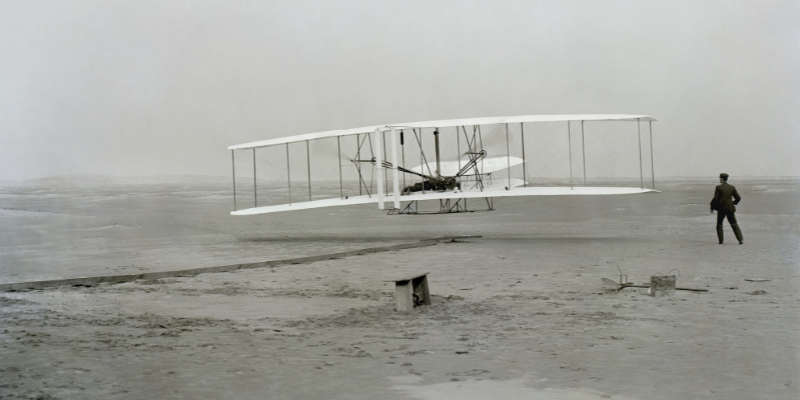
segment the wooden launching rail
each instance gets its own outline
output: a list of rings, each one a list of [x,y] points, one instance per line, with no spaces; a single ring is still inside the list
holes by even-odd
[[[453,241],[457,239],[468,239],[481,238],[481,235],[452,235],[424,239],[420,241],[346,251],[336,253],[269,261],[218,266],[213,266],[179,270],[148,272],[136,274],[92,276],[86,277],[67,278],[39,281],[0,283],[0,292],[11,291],[36,290],[62,286],[91,286],[99,284],[114,284],[142,280],[161,279],[171,277],[187,277],[207,273],[218,273],[235,271],[244,269],[263,268],[267,267],[272,268],[286,265],[308,263],[353,256],[388,251],[396,251],[434,245],[443,241]]]

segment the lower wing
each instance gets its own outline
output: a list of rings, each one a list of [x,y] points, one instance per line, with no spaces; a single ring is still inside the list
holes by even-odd
[[[512,180],[512,188],[507,189],[500,178],[497,183],[487,186],[482,190],[477,188],[466,190],[416,192],[400,197],[400,201],[440,200],[449,199],[476,198],[488,198],[526,196],[556,196],[579,195],[616,195],[654,193],[660,193],[659,191],[648,189],[621,187],[515,187],[516,180]],[[343,199],[337,198],[318,200],[288,204],[250,208],[231,212],[231,215],[251,215],[298,210],[374,203],[378,203],[378,195],[370,196],[356,196]],[[383,197],[387,206],[391,206],[393,198],[391,194]]]

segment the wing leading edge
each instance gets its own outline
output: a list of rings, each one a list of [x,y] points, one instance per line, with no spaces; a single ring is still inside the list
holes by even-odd
[[[490,117],[440,120],[369,126],[365,127],[309,133],[228,146],[228,150],[239,150],[272,146],[289,143],[351,135],[373,133],[376,129],[386,131],[394,127],[399,129],[406,128],[441,128],[471,125],[486,125],[508,123],[541,122],[593,121],[657,121],[653,117],[646,115],[602,114],[578,114],[574,115],[531,115]]]

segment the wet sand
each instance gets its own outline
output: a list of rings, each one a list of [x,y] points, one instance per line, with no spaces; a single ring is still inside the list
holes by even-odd
[[[797,179],[733,181],[744,198],[737,215],[745,235],[745,245],[731,244],[717,245],[713,226],[715,219],[707,211],[713,183],[684,180],[664,183],[664,194],[497,203],[498,211],[448,216],[391,216],[346,209],[231,222],[225,218],[208,233],[191,227],[204,240],[232,250],[203,252],[176,237],[168,265],[211,263],[223,257],[229,265],[249,257],[269,259],[275,254],[309,255],[342,246],[369,247],[371,242],[396,243],[445,234],[480,234],[483,238],[412,249],[270,268],[118,284],[0,293],[0,393],[5,398],[202,398],[351,399],[528,398],[559,399],[792,399],[800,397],[798,262],[799,185]],[[384,280],[416,271],[428,272],[433,304],[403,315],[394,311],[394,288]],[[671,296],[651,297],[631,288],[616,292],[605,287],[600,278],[618,279],[617,264],[634,283],[649,282],[650,276],[678,269],[678,286],[709,289],[707,293],[680,291]],[[28,276],[44,277],[69,276],[56,268],[60,256],[49,247],[13,242],[3,235],[3,248],[23,260],[25,251],[51,263],[28,262]],[[99,248],[90,268],[74,267],[80,273],[116,263],[114,249]],[[160,261],[155,239],[142,232],[139,257]],[[91,251],[90,241],[75,240],[76,253]],[[113,235],[101,236],[122,247],[127,241]],[[314,248],[285,244],[317,241]],[[154,222],[142,224],[142,229],[160,231]],[[251,229],[243,234],[235,229],[249,224]]]

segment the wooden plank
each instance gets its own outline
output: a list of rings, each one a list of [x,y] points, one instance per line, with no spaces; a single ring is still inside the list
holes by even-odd
[[[405,276],[400,278],[396,279],[383,280],[383,282],[397,282],[410,281],[427,275],[430,272],[426,272],[422,273],[419,273],[412,275]]]
[[[405,282],[400,282],[396,283],[396,296],[397,312],[411,312],[414,306],[413,299],[413,286],[409,280]]]
[[[420,297],[423,305],[431,305],[431,300],[427,278],[427,274],[420,277],[416,278],[412,281],[414,288],[414,293],[417,293]]]

